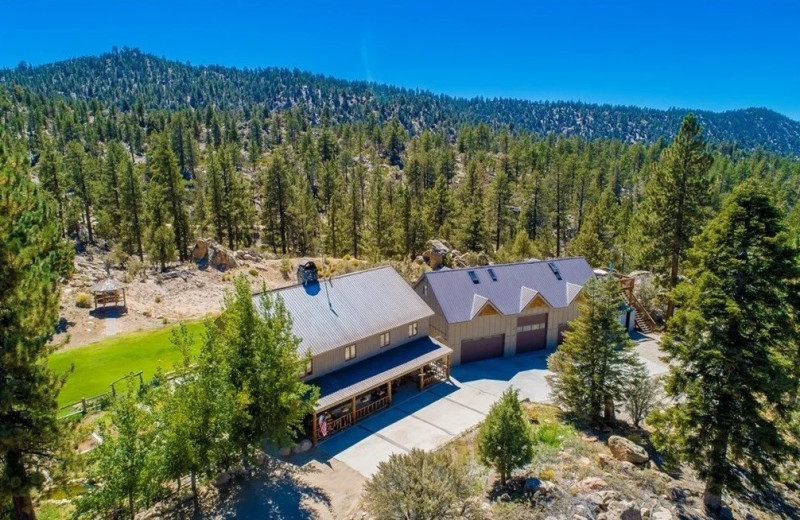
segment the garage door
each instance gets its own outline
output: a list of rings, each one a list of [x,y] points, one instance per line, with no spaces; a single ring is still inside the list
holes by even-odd
[[[494,336],[470,340],[463,340],[461,343],[461,363],[467,363],[480,360],[497,357],[502,357],[504,352],[504,334]]]
[[[521,317],[517,319],[517,330],[516,353],[521,353],[544,349],[547,344],[547,329],[548,313]]]

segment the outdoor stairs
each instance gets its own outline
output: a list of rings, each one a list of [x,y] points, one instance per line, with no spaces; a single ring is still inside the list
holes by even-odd
[[[658,325],[641,303],[636,296],[625,291],[622,292],[626,303],[627,304],[635,309],[635,324],[640,331],[645,334],[649,334],[660,330]]]

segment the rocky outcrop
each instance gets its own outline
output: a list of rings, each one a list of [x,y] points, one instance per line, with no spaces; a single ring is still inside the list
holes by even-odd
[[[202,238],[197,240],[192,254],[194,259],[199,262],[207,261],[207,265],[222,271],[238,267],[238,263],[233,252],[217,243],[212,239],[206,238]]]
[[[616,459],[636,464],[642,464],[648,462],[649,456],[644,448],[633,442],[623,437],[617,436],[611,436],[608,440],[608,447]]]

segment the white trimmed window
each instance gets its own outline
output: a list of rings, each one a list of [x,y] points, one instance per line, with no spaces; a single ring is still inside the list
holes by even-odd
[[[544,329],[546,324],[544,323],[536,323],[538,324],[534,324],[522,326],[518,326],[517,328],[517,332],[525,332],[539,330]]]
[[[389,345],[390,343],[390,332],[386,332],[380,335],[380,347],[385,347]]]
[[[345,361],[348,361],[355,358],[356,356],[356,346],[357,345],[353,344],[346,347],[345,348]]]
[[[417,335],[418,331],[418,326],[417,322],[415,322],[408,325],[408,336],[411,337]]]

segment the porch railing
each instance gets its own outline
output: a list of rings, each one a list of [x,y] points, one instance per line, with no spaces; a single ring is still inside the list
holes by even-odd
[[[328,437],[334,433],[346,428],[352,424],[352,416],[349,414],[345,414],[338,418],[332,420],[328,422]]]
[[[365,406],[356,410],[356,418],[357,420],[372,414],[379,410],[389,406],[389,401],[388,396],[377,399],[371,402]]]

